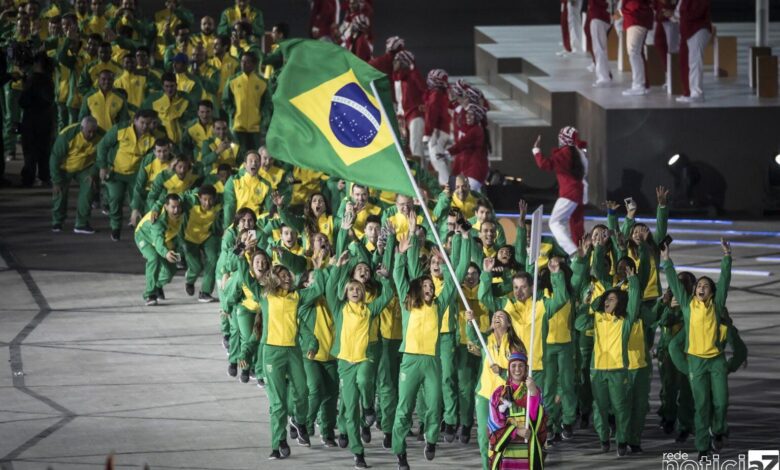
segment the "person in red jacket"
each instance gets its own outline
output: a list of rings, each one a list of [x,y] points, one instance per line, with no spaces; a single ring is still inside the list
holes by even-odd
[[[419,72],[415,67],[413,54],[407,50],[397,52],[393,60],[393,72],[392,77],[395,94],[399,127],[405,132],[409,148],[412,155],[421,159],[424,155],[423,148],[424,114],[423,96],[425,91],[425,86]]]
[[[369,19],[369,24],[366,33],[370,44],[373,44],[373,32],[372,27],[373,13],[373,9],[372,5],[364,0],[349,0],[348,2],[342,2],[342,6],[346,3],[346,8],[341,8],[345,11],[345,15],[339,27],[340,35],[341,33],[341,41],[345,41],[349,33],[349,28],[354,18],[359,15],[364,15]]]
[[[623,91],[623,96],[638,96],[647,94],[647,81],[645,71],[644,45],[648,31],[652,28],[653,18],[653,12],[649,0],[623,0],[621,11],[623,18],[623,29],[626,35],[626,47],[632,71],[632,87]]]
[[[452,174],[466,176],[473,191],[480,191],[488,173],[488,147],[484,124],[487,110],[478,104],[470,103],[466,106],[465,119],[465,126],[462,130],[464,134],[456,143],[448,149],[449,153],[454,156]]]
[[[678,53],[680,44],[679,23],[673,20],[677,0],[655,0],[655,22],[654,45],[660,55],[665,74],[667,69],[667,53]],[[666,83],[667,88],[670,84]]]
[[[448,183],[450,174],[445,146],[450,137],[451,118],[449,112],[449,100],[447,92],[449,85],[447,72],[442,69],[434,69],[429,72],[427,79],[427,88],[424,99],[425,106],[424,131],[423,141],[428,143],[429,156],[433,168],[437,171],[439,184],[443,186]]]
[[[336,0],[313,0],[311,7],[309,23],[309,33],[311,38],[329,41],[333,40],[331,34],[333,30],[333,26],[338,22],[338,4]]]
[[[683,90],[683,95],[677,98],[677,102],[689,102],[700,101],[704,99],[702,86],[704,49],[711,39],[712,26],[710,12],[711,5],[710,0],[682,0],[678,6],[681,39],[680,50],[680,60]]]
[[[392,36],[387,39],[385,53],[379,56],[370,59],[369,64],[378,70],[389,76],[393,74],[393,59],[398,52],[404,49],[405,45],[404,40],[398,36]]]
[[[361,14],[353,17],[350,26],[348,35],[342,44],[342,46],[363,60],[367,62],[371,59],[371,55],[372,49],[368,39],[367,32],[369,25],[369,18]]]
[[[540,150],[541,136],[536,139],[532,152],[538,167],[543,170],[555,172],[559,188],[559,194],[550,216],[549,227],[557,242],[569,255],[573,255],[577,250],[577,245],[584,233],[584,207],[587,202],[587,178],[588,160],[586,154],[586,143],[579,140],[578,133],[574,127],[567,126],[559,132],[559,147],[554,149],[549,157],[544,156]]]
[[[611,81],[611,73],[608,59],[607,48],[607,36],[611,22],[611,18],[608,0],[589,0],[588,5],[588,20],[590,32],[592,51],[595,67],[596,80],[593,84],[594,87],[601,87],[608,86]]]

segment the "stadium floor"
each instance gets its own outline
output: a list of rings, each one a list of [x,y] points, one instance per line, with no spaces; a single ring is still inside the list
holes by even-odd
[[[343,449],[323,449],[316,437],[310,450],[292,445],[292,458],[269,463],[267,401],[264,391],[226,376],[225,352],[219,342],[217,304],[199,304],[184,293],[181,272],[166,290],[168,300],[161,307],[145,307],[141,299],[143,262],[127,230],[119,243],[110,242],[106,216],[96,211],[92,225],[100,231],[92,236],[72,234],[72,217],[61,234],[50,233],[49,190],[0,189],[0,355],[6,365],[0,375],[0,466],[4,469],[70,469],[101,468],[108,453],[114,451],[118,468],[138,468],[146,462],[154,469],[351,468],[351,455]],[[722,231],[731,231],[735,261],[729,309],[749,349],[749,366],[730,377],[730,444],[721,455],[721,461],[751,449],[777,449],[780,412],[779,310],[780,236],[777,223],[715,221],[705,224],[673,221],[670,225],[675,263],[698,268],[717,268],[720,250],[716,241]],[[547,462],[550,468],[659,468],[663,452],[686,451],[695,455],[692,440],[678,446],[657,427],[658,381],[656,372],[643,445],[645,453],[618,459],[614,453],[598,454],[595,432],[577,430],[574,439],[554,448]],[[440,443],[434,462],[424,462],[421,443],[410,440],[409,457],[412,468],[479,468],[476,438],[468,446]],[[374,429],[372,442],[366,446],[366,459],[373,468],[395,468],[394,456],[381,448],[381,434]]]

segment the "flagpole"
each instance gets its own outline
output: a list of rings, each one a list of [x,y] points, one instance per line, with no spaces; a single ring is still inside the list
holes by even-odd
[[[422,208],[424,216],[430,227],[436,243],[439,248],[443,259],[455,285],[460,298],[466,310],[471,310],[464,292],[441,240],[438,232],[429,212],[426,201],[423,197],[422,193],[404,155],[403,150],[393,130],[388,116],[377,91],[373,80],[371,86],[373,94],[379,104],[379,108],[383,118],[387,122],[400,158]],[[474,329],[491,365],[496,364],[481,333],[476,318],[470,321]]]
[[[534,266],[532,296],[531,321],[530,345],[526,345],[528,361],[528,378],[532,377],[536,317],[537,301],[537,286],[539,267],[538,263],[541,240],[543,206],[540,205],[534,212],[532,217],[531,240],[531,251],[530,255]],[[526,410],[530,409],[530,394],[526,391],[527,399]],[[525,422],[525,427],[529,428],[529,421],[527,418]]]

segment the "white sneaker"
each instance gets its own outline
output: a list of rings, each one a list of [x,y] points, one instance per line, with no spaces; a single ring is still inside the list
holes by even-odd
[[[603,88],[607,87],[611,85],[611,81],[609,80],[598,80],[591,85],[595,88]]]
[[[688,103],[701,102],[705,101],[703,95],[695,95],[690,96],[679,96],[675,98],[676,102],[683,103]]]
[[[643,88],[631,88],[627,89],[622,92],[623,96],[640,96],[645,95],[649,92],[646,88],[642,87]]]
[[[591,73],[595,71],[595,65],[596,64],[590,63],[586,68],[588,72],[592,72]]]
[[[569,56],[570,52],[564,49],[565,50],[563,50],[556,52],[556,56],[563,57]]]

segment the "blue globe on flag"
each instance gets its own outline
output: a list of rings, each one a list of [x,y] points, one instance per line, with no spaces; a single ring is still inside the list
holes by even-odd
[[[362,148],[370,145],[378,133],[381,122],[381,113],[369,100],[367,95],[359,85],[353,82],[345,85],[336,92],[331,101],[329,117],[330,128],[334,135],[343,145],[353,148]]]

